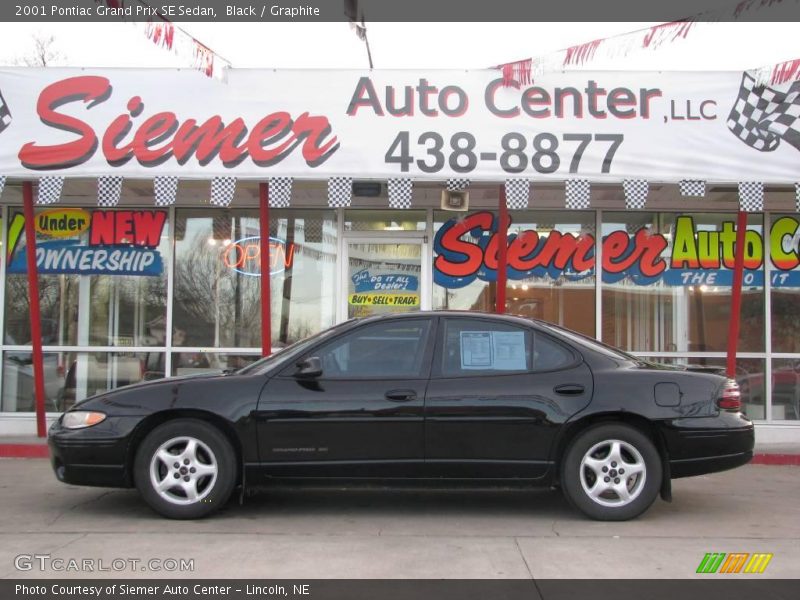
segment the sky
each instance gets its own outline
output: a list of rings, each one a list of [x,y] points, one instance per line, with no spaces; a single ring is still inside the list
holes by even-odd
[[[548,53],[574,45],[655,25],[650,23],[366,23],[375,68],[426,68],[477,69]],[[239,68],[366,68],[368,64],[364,45],[346,23],[182,23],[181,28]],[[652,70],[743,70],[800,58],[797,23],[717,23],[696,23],[688,37],[661,46],[655,50],[632,50],[625,56],[599,56],[591,65],[591,69]],[[99,23],[0,23],[0,66],[32,52],[34,35],[54,36],[53,48],[61,54],[60,64],[67,66],[98,67],[186,67],[186,63],[174,55],[154,46],[145,38],[143,26],[130,23],[103,24]]]

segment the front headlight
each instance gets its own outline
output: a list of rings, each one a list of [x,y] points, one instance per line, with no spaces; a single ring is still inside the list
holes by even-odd
[[[106,415],[100,412],[86,411],[72,411],[64,414],[62,421],[62,425],[68,429],[77,429],[89,427],[96,425],[106,419]]]

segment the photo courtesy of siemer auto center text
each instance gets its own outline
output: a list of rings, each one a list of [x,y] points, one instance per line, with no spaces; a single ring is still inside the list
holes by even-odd
[[[713,600],[794,599],[800,574],[800,97],[800,0],[545,1],[393,0],[13,0],[0,9],[0,598],[27,600],[342,600]]]

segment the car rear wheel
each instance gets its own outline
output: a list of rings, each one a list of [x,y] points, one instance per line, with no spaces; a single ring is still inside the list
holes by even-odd
[[[203,421],[192,419],[181,419],[162,424],[151,432],[144,440],[137,451],[134,468],[134,478],[137,489],[149,506],[165,517],[177,519],[191,519],[205,516],[213,512],[226,503],[232,493],[236,479],[236,455],[229,441],[217,428]]]
[[[571,504],[593,519],[615,521],[628,520],[639,515],[652,505],[658,495],[662,478],[661,458],[651,440],[638,430],[627,425],[614,423],[594,426],[577,436],[568,449],[562,462],[561,479],[563,492]]]

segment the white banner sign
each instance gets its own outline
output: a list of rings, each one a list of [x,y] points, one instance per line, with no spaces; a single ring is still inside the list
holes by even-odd
[[[455,176],[477,181],[502,181],[509,177],[529,177],[535,181],[585,178],[601,183],[632,178],[671,182],[689,178],[723,182],[754,180],[789,184],[800,180],[800,82],[776,87],[756,87],[750,75],[739,72],[703,73],[572,72],[543,76],[529,86],[505,87],[499,71],[315,71],[230,70],[227,84],[201,77],[191,71],[157,70],[27,69],[0,69],[0,175],[34,178],[54,174],[75,177],[119,176],[148,178],[169,175],[202,180],[224,175],[263,180],[281,175],[310,180],[341,176],[384,179],[399,177],[441,181]]]

